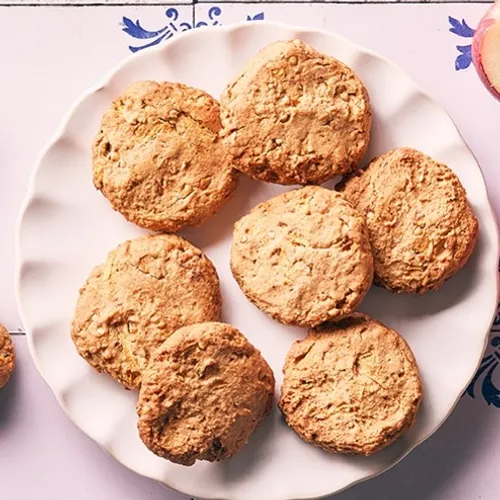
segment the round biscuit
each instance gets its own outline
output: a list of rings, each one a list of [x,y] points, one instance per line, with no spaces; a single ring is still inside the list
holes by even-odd
[[[221,299],[218,275],[212,263],[200,250],[178,235],[156,234],[141,237],[121,244],[109,254],[105,263],[95,268],[81,289],[72,324],[72,337],[79,354],[92,366],[99,371],[109,374],[127,388],[139,388],[141,381],[141,375],[153,352],[170,335],[180,327],[195,323],[220,320],[221,311]]]
[[[205,92],[179,83],[141,81],[133,84],[113,102],[102,118],[101,128],[93,143],[93,175],[94,185],[127,220],[147,229],[174,232],[186,226],[197,226],[217,211],[235,187],[236,177],[229,157],[217,135],[221,127],[218,102]]]
[[[255,429],[271,408],[275,383],[271,369],[258,350],[234,327],[221,323],[205,323],[182,328],[169,337],[157,352],[144,373],[137,409],[139,417],[138,427],[141,439],[152,452],[173,462],[185,465],[193,465],[196,460],[218,461],[230,458],[244,446]]]
[[[367,230],[363,218],[337,192],[314,186],[309,186],[279,195],[259,205],[235,224],[231,254],[231,268],[235,278],[245,295],[260,309],[282,323],[297,326],[315,326],[325,321],[339,320],[355,310],[371,286],[373,275],[373,263]]]
[[[288,353],[283,371],[284,375],[279,405],[289,426],[304,440],[329,452],[369,455],[387,446],[413,425],[422,397],[422,387],[415,358],[406,342],[398,333],[366,315],[357,313],[335,324],[325,324],[311,331],[305,339],[295,342]]]
[[[416,150],[408,148],[399,148],[390,151],[372,161],[364,171],[343,180],[338,187],[348,201],[366,217],[374,258],[375,282],[394,292],[423,293],[437,289],[465,265],[475,247],[478,237],[478,222],[467,200],[466,193],[457,176],[445,165]]]
[[[348,173],[357,168],[367,148],[371,124],[371,110],[368,92],[360,80],[350,68],[334,58],[321,53],[298,39],[272,43],[259,52],[226,88],[221,97],[222,140],[232,157],[235,168],[256,179],[281,184],[320,184],[336,175]]]

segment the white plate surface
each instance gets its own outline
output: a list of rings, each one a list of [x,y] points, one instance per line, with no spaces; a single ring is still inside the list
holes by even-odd
[[[334,34],[265,22],[257,22],[225,27],[197,29],[180,35],[163,44],[128,58],[100,85],[87,93],[71,110],[50,145],[41,155],[21,214],[17,244],[17,296],[34,362],[71,420],[126,467],[197,498],[241,500],[283,500],[313,498],[333,493],[388,469],[429,436],[441,425],[457,402],[480,361],[497,302],[498,233],[480,169],[446,112],[420,91],[405,73],[383,58]],[[69,327],[79,288],[94,265],[101,262],[115,245],[144,232],[125,221],[92,186],[90,146],[105,108],[133,81],[143,79],[179,81],[204,89],[216,97],[248,58],[271,41],[298,38],[350,65],[364,81],[371,96],[374,113],[373,133],[368,158],[398,146],[412,146],[448,164],[460,178],[480,223],[480,242],[468,265],[438,292],[419,297],[393,295],[374,287],[360,308],[399,331],[410,343],[422,372],[425,396],[415,427],[385,451],[369,458],[329,455],[302,442],[285,424],[276,408],[238,457],[220,464],[199,463],[190,468],[173,465],[151,454],[140,441],[136,428],[136,393],[123,390],[108,377],[94,372],[77,354],[70,338]],[[287,328],[267,318],[245,299],[230,273],[229,258],[232,224],[259,202],[287,189],[243,179],[234,198],[205,226],[182,233],[211,257],[221,277],[225,320],[237,326],[260,349],[275,371],[279,392],[282,362],[292,341],[304,335],[304,330]]]

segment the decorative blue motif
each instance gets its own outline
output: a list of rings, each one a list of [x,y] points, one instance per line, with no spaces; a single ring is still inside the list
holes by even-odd
[[[178,10],[174,8],[170,8],[166,10],[165,15],[169,21],[165,26],[158,30],[151,31],[142,27],[139,20],[133,21],[127,17],[123,17],[121,22],[122,30],[130,36],[138,40],[142,40],[147,42],[142,44],[129,46],[130,52],[135,52],[155,45],[174,36],[179,31],[185,31],[193,28],[193,24],[186,22],[178,22],[179,16]],[[218,19],[222,12],[221,8],[217,6],[212,6],[208,12],[208,20],[196,22],[194,26],[196,28],[207,26],[216,26],[221,24]],[[246,20],[249,21],[264,20],[264,12],[253,15],[247,15]]]
[[[456,48],[460,53],[457,57],[455,61],[455,67],[456,71],[467,69],[470,65],[472,61],[472,46],[470,45],[463,46],[457,45]]]
[[[463,18],[461,22],[454,18],[449,15],[449,21],[452,27],[449,30],[450,32],[462,37],[472,38],[474,34],[475,30],[469,27]]]
[[[492,338],[488,349],[474,377],[470,383],[464,394],[468,394],[471,398],[475,399],[475,394],[476,387],[481,379],[481,394],[488,405],[492,405],[497,408],[500,408],[500,388],[496,386],[493,380],[494,373],[500,362],[500,302],[497,308],[497,313],[492,326],[490,333],[495,334]],[[500,260],[499,258],[498,271],[500,274]]]
[[[493,375],[500,362],[500,336],[495,336],[490,340],[490,345],[493,349],[484,356],[480,366],[473,379],[467,388],[466,392],[471,398],[475,398],[475,389],[481,379],[481,392],[483,397],[488,405],[492,405],[497,408],[500,408],[500,389],[494,384]],[[497,314],[493,328],[500,332],[500,313]]]
[[[141,25],[139,19],[134,22],[127,17],[123,17],[121,25],[123,31],[134,38],[143,40],[154,39],[150,42],[139,46],[129,46],[129,51],[134,52],[156,45],[162,41],[171,38],[177,31],[185,31],[192,28],[192,25],[186,22],[176,23],[179,17],[178,9],[173,8],[168,8],[165,13],[166,17],[171,21],[168,24],[159,30],[155,31],[151,31],[144,29]]]
[[[466,45],[457,45],[456,47],[460,54],[456,57],[455,64],[455,70],[458,71],[466,69],[472,64],[472,44]],[[465,20],[460,21],[450,16],[449,15],[448,19],[451,26],[448,30],[452,33],[463,38],[472,38],[475,32],[475,30],[468,26]]]
[[[500,363],[500,304],[498,304],[497,313],[493,322],[490,333],[494,335],[491,340],[485,355],[475,375],[464,394],[468,394],[474,400],[476,395],[475,391],[481,379],[481,393],[488,406],[492,405],[496,408],[500,408],[500,388],[496,386],[493,377],[495,371]],[[498,271],[500,274],[500,258],[498,264]]]
[[[219,25],[219,21],[216,18],[220,16],[222,12],[220,8],[216,6],[210,8],[208,14],[209,20],[208,22],[202,21],[197,22],[195,26],[197,28],[205,26],[215,26]]]
[[[247,15],[246,21],[250,21],[264,20],[264,13],[262,12],[257,14],[252,17],[253,16]]]

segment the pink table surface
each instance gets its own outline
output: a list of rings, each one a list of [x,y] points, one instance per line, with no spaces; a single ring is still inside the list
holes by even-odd
[[[481,4],[431,4],[285,3],[210,3],[184,4],[174,5],[134,5],[67,7],[0,7],[0,230],[2,241],[0,252],[0,320],[13,332],[18,356],[17,370],[9,385],[0,392],[0,500],[108,500],[172,500],[185,498],[131,472],[117,464],[71,424],[61,411],[50,390],[38,374],[31,360],[14,300],[14,231],[17,214],[37,154],[55,130],[72,102],[134,48],[146,44],[135,21],[139,20],[143,30],[162,32],[148,41],[175,36],[175,31],[201,23],[222,24],[253,18],[270,19],[333,30],[391,58],[411,75],[423,89],[428,92],[449,111],[482,167],[494,208],[500,213],[499,149],[500,129],[500,107],[481,86],[468,60],[469,26],[474,27],[485,9]],[[474,396],[464,395],[455,411],[439,431],[400,464],[381,476],[338,495],[337,500],[497,500],[500,495],[495,477],[500,466],[500,369],[496,370],[500,353],[497,344],[498,333],[493,332],[484,367],[474,387]],[[453,344],[446,355],[453,356]]]

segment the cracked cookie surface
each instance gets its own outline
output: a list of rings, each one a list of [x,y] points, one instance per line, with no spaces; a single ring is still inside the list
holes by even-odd
[[[295,342],[288,353],[283,370],[284,375],[279,405],[289,426],[304,440],[329,452],[370,455],[393,442],[414,423],[422,397],[422,387],[415,358],[406,342],[398,333],[366,315],[357,313],[335,324],[325,324],[310,331],[305,339]]]
[[[93,144],[93,175],[94,185],[127,220],[147,229],[175,232],[183,227],[199,225],[216,212],[235,187],[236,178],[229,156],[222,145],[218,135],[221,126],[218,102],[203,91],[178,83],[142,81],[133,84],[113,102],[102,118],[101,128]]]
[[[348,201],[365,216],[374,256],[375,282],[394,292],[421,293],[437,289],[464,266],[475,248],[478,237],[478,222],[467,200],[466,193],[457,176],[445,165],[416,150],[407,147],[392,150],[372,161],[364,171],[343,180],[338,187]]]
[[[248,299],[260,309],[282,323],[297,326],[314,326],[325,321],[338,320],[354,311],[371,285],[373,276],[373,262],[368,235],[364,220],[338,193],[320,187],[308,186],[275,197],[259,205],[235,224],[231,254],[231,269],[236,280]]]
[[[336,175],[350,172],[357,168],[367,148],[371,124],[371,111],[368,93],[360,80],[351,69],[336,59],[321,53],[299,40],[287,40],[273,43],[262,50],[246,65],[238,77],[228,85],[221,97],[222,136],[224,144],[232,156],[235,168],[256,179],[282,184],[320,184]]]
[[[15,357],[14,346],[11,338],[9,333],[4,326],[0,324],[0,388],[2,388],[8,381],[14,369],[15,365]]]
[[[221,299],[218,275],[212,263],[200,250],[178,235],[154,234],[124,242],[109,254],[105,263],[95,268],[81,289],[72,324],[72,337],[79,354],[92,366],[99,371],[109,374],[127,388],[139,388],[141,381],[141,375],[153,352],[170,335],[181,326],[208,321],[219,321],[221,313]]]
[[[230,458],[244,446],[255,429],[271,408],[275,382],[271,369],[258,350],[234,327],[223,323],[206,323],[184,327],[172,334],[156,353],[144,374],[137,409],[139,417],[138,427],[141,438],[148,448],[156,454],[178,464],[193,465],[198,460],[217,461]]]

